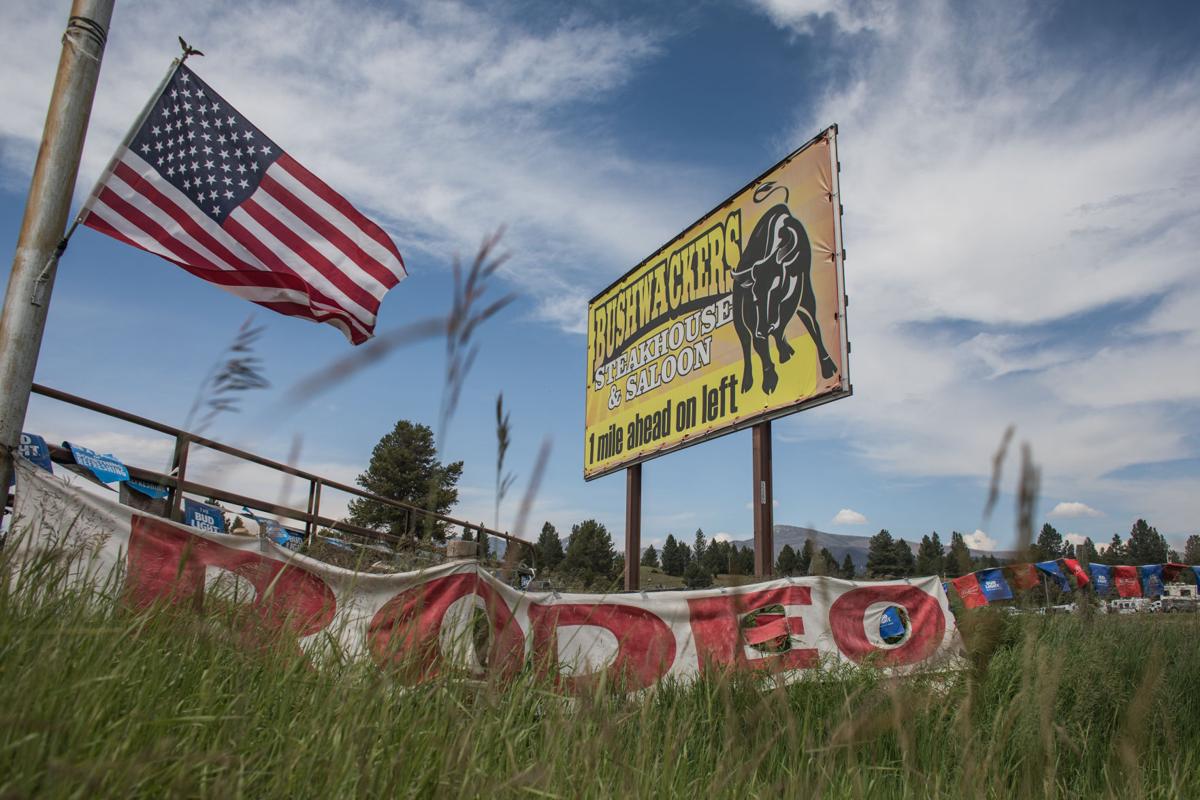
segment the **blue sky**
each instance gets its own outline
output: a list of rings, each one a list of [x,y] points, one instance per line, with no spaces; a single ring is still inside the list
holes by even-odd
[[[301,0],[289,3],[121,3],[114,17],[77,194],[83,196],[175,54],[178,33],[209,54],[188,64],[288,151],[388,228],[405,256],[412,276],[389,294],[379,315],[381,331],[447,308],[453,255],[469,256],[484,235],[504,224],[509,260],[497,288],[521,299],[484,329],[485,342],[444,443],[446,458],[466,460],[458,513],[490,522],[495,454],[493,405],[500,390],[511,408],[515,439],[509,458],[522,490],[541,440],[551,438],[554,453],[532,517],[564,528],[592,516],[621,531],[625,485],[619,474],[584,484],[581,458],[586,300],[755,175],[830,123],[839,123],[854,397],[775,423],[776,522],[850,533],[972,532],[975,545],[1005,547],[1013,541],[1010,493],[990,520],[981,519],[991,456],[1009,423],[1043,469],[1040,514],[1064,531],[1106,540],[1143,515],[1176,542],[1200,530],[1200,135],[1200,10],[1188,3],[839,3],[811,0],[636,4],[385,4]],[[254,306],[90,230],[78,232],[60,268],[37,377],[41,382],[179,425],[203,374]],[[300,465],[348,481],[365,466],[372,445],[399,417],[436,424],[444,365],[440,341],[406,348],[283,415],[275,403],[284,389],[350,350],[337,330],[257,310],[272,389],[214,428],[216,437],[283,459],[300,433]],[[11,10],[0,49],[0,240],[13,248],[67,11],[28,1]],[[750,436],[746,431],[648,463],[644,471],[644,541],[695,532],[750,536]],[[133,463],[164,463],[169,443],[47,401],[34,400],[26,429],[112,451]],[[287,491],[268,475],[203,460],[203,469],[273,500]],[[500,525],[512,525],[517,504],[508,502]],[[1015,459],[1010,458],[1003,487],[1015,485]]]

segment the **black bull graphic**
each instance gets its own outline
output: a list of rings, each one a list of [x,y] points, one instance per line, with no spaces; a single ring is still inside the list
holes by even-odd
[[[811,283],[812,250],[805,228],[783,202],[771,207],[757,224],[743,249],[738,267],[732,274],[735,283],[732,292],[734,307],[733,322],[741,343],[743,358],[742,393],[750,390],[754,384],[751,344],[762,362],[762,388],[765,393],[772,393],[778,384],[778,375],[770,354],[769,339],[774,337],[780,364],[787,362],[795,352],[784,335],[793,314],[799,316],[817,348],[822,376],[827,379],[834,375],[838,368],[826,349],[817,319],[816,300]]]

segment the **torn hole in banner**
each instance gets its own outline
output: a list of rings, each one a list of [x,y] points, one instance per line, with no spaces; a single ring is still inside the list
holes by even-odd
[[[741,618],[740,629],[745,645],[757,653],[765,655],[773,655],[791,651],[793,630],[782,604],[773,604],[750,611]]]

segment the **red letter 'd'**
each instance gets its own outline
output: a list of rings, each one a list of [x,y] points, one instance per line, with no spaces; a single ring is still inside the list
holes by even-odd
[[[564,604],[542,605],[534,603],[529,608],[535,657],[542,669],[558,672],[557,629],[562,626],[596,626],[611,631],[618,643],[618,653],[606,671],[610,679],[622,688],[633,691],[650,686],[661,678],[674,663],[676,648],[674,634],[666,623],[651,611],[623,604]],[[559,681],[574,691],[595,683],[596,674],[573,676],[560,676]]]

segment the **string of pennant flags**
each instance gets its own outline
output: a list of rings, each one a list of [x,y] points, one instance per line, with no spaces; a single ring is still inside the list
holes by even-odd
[[[1039,562],[1014,564],[979,570],[942,583],[948,597],[952,586],[968,609],[986,606],[995,602],[1014,600],[1016,592],[1040,587],[1043,578],[1052,582],[1063,592],[1080,591],[1090,586],[1097,595],[1106,597],[1114,593],[1121,598],[1157,597],[1163,594],[1165,584],[1183,579],[1194,581],[1200,590],[1200,567],[1175,563],[1153,564],[1139,566],[1090,564],[1086,568],[1072,557]],[[153,500],[160,500],[168,496],[165,487],[132,479],[125,465],[113,454],[101,454],[77,444],[63,441],[62,449],[69,450],[77,468],[103,485],[123,484]],[[184,497],[182,507],[184,524],[206,532],[227,533],[222,509]],[[289,549],[298,550],[305,535],[286,528],[277,521],[257,515],[244,506],[242,512],[256,522],[266,537]],[[50,449],[42,436],[22,432],[19,454],[45,471],[53,473]],[[322,536],[333,546],[345,546],[340,540]],[[885,618],[884,625],[900,625],[899,621]]]
[[[1174,563],[1139,565],[1119,565],[1089,564],[1086,568],[1072,557],[1040,562],[1015,564],[976,571],[942,583],[948,595],[952,585],[966,608],[978,608],[994,602],[1014,599],[1014,592],[1038,587],[1043,579],[1051,581],[1063,592],[1078,591],[1090,586],[1097,595],[1106,597],[1114,593],[1121,598],[1157,597],[1163,595],[1165,583],[1189,580],[1200,586],[1200,567]]]

